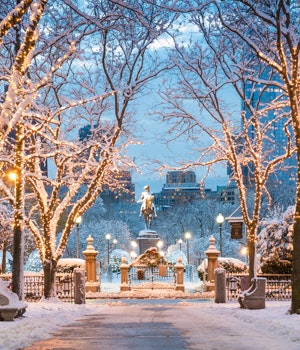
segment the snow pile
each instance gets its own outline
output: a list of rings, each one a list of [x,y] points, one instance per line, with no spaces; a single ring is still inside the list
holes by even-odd
[[[79,305],[64,303],[63,302],[51,303],[44,301],[43,302],[33,303],[28,303],[27,312],[21,317],[17,318],[11,322],[0,322],[0,330],[1,334],[0,345],[0,349],[12,350],[21,349],[32,344],[37,340],[49,338],[52,331],[72,322],[82,316],[92,313],[92,309],[91,305]]]

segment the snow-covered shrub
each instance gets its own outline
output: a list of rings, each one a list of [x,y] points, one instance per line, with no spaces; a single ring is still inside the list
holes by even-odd
[[[40,272],[42,269],[42,265],[39,253],[37,250],[34,250],[29,256],[26,262],[24,269],[25,271],[34,272]]]
[[[257,250],[260,255],[260,264],[262,273],[282,273],[286,274],[291,273],[291,265],[293,245],[292,241],[293,237],[293,229],[294,207],[289,207],[281,216],[268,219],[265,219],[261,224],[261,230],[258,236]]]
[[[58,262],[56,270],[58,272],[65,273],[74,272],[72,271],[76,268],[85,268],[85,261],[84,259],[72,258],[63,258],[58,261]]]
[[[219,257],[218,260],[218,267],[220,268],[224,268],[226,271],[226,273],[244,273],[248,272],[248,267],[245,263],[238,259],[229,257]],[[204,273],[207,273],[208,260],[206,257],[198,267],[197,269],[199,277],[202,281],[204,277]]]
[[[181,258],[182,262],[182,263],[184,266],[187,265],[187,260],[186,256],[182,250],[174,250],[176,251],[167,252],[166,257],[165,257],[168,262],[174,265],[178,262],[178,258]]]

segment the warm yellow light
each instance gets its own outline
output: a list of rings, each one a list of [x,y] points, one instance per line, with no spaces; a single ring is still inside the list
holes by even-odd
[[[8,173],[8,176],[10,180],[15,182],[17,178],[17,176],[16,172],[12,171]]]
[[[248,248],[245,246],[241,248],[240,253],[243,255],[247,255],[248,253]]]

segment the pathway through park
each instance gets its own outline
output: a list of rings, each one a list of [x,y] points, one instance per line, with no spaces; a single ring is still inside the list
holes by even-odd
[[[227,315],[222,315],[202,307],[200,303],[212,301],[207,301],[155,300],[143,300],[133,300],[109,301],[109,307],[103,308],[103,302],[95,301],[95,312],[69,325],[63,327],[54,333],[50,339],[39,341],[22,350],[138,350],[182,350],[186,349],[209,350],[294,350],[298,349],[297,345],[286,341],[284,336],[269,334],[265,329],[261,330],[257,324],[248,324]]]

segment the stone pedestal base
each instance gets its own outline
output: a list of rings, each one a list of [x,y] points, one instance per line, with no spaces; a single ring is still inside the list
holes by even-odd
[[[99,282],[86,282],[85,285],[86,292],[99,292],[100,290],[100,286]]]
[[[139,245],[139,253],[142,254],[148,249],[152,247],[156,247],[157,243],[159,240],[157,232],[153,230],[141,230],[137,239],[138,239]]]
[[[175,291],[180,291],[185,292],[185,288],[183,284],[179,285],[178,283],[175,288]]]
[[[130,290],[129,285],[124,283],[125,284],[121,284],[120,287],[120,291],[129,291]]]
[[[205,285],[205,291],[210,292],[210,291],[214,291],[215,289],[215,283],[211,282],[207,282]]]

